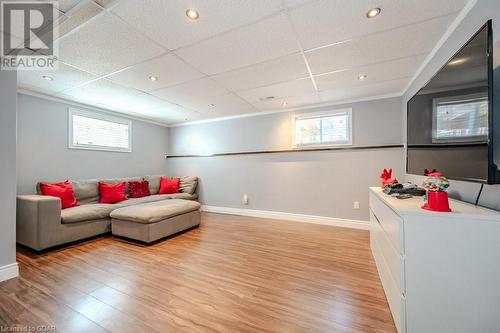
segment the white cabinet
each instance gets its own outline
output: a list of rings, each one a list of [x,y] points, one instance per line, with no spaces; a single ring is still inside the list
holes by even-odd
[[[401,200],[388,196],[382,192],[380,188],[370,188],[370,238],[371,248],[394,321],[399,333],[471,333],[500,333],[500,213],[458,201],[450,200],[452,213],[431,212],[421,209],[422,197]]]

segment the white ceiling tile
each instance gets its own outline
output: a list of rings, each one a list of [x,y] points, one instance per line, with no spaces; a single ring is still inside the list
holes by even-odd
[[[327,44],[386,30],[436,17],[458,12],[466,4],[467,0],[443,0],[439,1],[431,0],[406,1],[396,0],[380,0],[376,2],[364,0],[349,1],[341,0],[324,0],[312,2],[289,11],[300,41],[305,49],[322,46]],[[368,10],[375,7],[382,7],[382,12],[377,18],[367,19],[365,15]]]
[[[235,94],[226,94],[224,95],[220,95],[205,99],[197,99],[194,103],[193,108],[202,113],[211,117],[215,116],[219,117],[247,113],[255,112],[259,111]],[[213,104],[213,106],[209,106],[209,104]]]
[[[231,91],[239,91],[246,90],[277,83],[302,78],[308,76],[308,72],[301,53],[291,55],[268,61],[212,76],[212,78],[225,88]]]
[[[323,75],[315,76],[315,81],[319,90],[322,91],[337,88],[341,88],[355,86],[359,86],[398,79],[411,77],[422,63],[425,57],[423,54],[419,56],[415,56],[364,66],[349,70],[333,73]],[[368,77],[364,80],[358,80],[359,75],[365,75]]]
[[[251,104],[256,104],[263,101],[269,101],[273,99],[279,99],[283,98],[285,99],[303,95],[310,95],[315,93],[315,90],[310,78],[305,78],[263,87],[240,92],[238,92],[238,95]]]
[[[62,97],[86,104],[109,109],[126,114],[144,118],[149,118],[167,123],[171,121],[176,121],[181,118],[191,120],[198,120],[201,116],[195,112],[187,110],[175,104],[163,100],[151,95],[118,85],[106,79],[101,79],[80,87],[64,91],[61,95]]]
[[[314,74],[343,69],[350,69],[364,65],[430,52],[441,36],[452,21],[452,17],[449,16],[417,24],[410,25],[396,29],[359,38],[345,43],[323,48],[306,53],[306,57]]]
[[[105,75],[135,64],[139,63],[159,55],[165,51],[147,38],[143,36],[114,15],[108,13],[104,13],[79,29],[59,40],[60,59],[70,64],[82,69],[96,74]]]
[[[58,26],[60,38],[64,36],[89,20],[102,12],[102,8],[92,1],[81,5],[65,19],[59,22],[59,26]]]
[[[98,78],[93,75],[76,69],[59,62],[58,69],[56,70],[45,70],[41,71],[27,70],[20,70],[17,72],[18,78],[18,86],[25,89],[36,91],[40,91],[48,93],[56,93],[76,86],[95,79]],[[53,77],[53,81],[46,80],[41,77],[48,76]]]
[[[283,0],[284,3],[287,8],[291,8],[303,5],[310,2],[317,1],[319,0]]]
[[[293,35],[293,31],[285,14],[280,14],[261,21],[255,24],[243,27],[186,48],[178,49],[175,53],[199,70],[207,74],[211,75],[250,65],[288,55],[299,51],[298,45]]]
[[[171,87],[150,92],[155,96],[197,111],[196,107],[200,106],[200,100],[207,104],[214,103],[209,101],[215,97],[228,94],[228,91],[209,78],[203,78],[198,80],[192,81]]]
[[[404,79],[399,79],[371,84],[367,84],[355,87],[345,87],[323,91],[318,92],[322,102],[328,102],[361,98],[368,98],[374,96],[378,96],[392,94],[400,94],[411,78],[402,78]]]
[[[244,25],[276,12],[282,9],[280,0],[219,0],[215,1],[199,0],[140,0],[123,0],[112,10],[117,14],[138,29],[170,50],[195,43],[228,30]],[[188,20],[185,14],[187,9],[196,9],[200,15],[199,19],[195,21]]]
[[[204,75],[197,71],[180,59],[175,54],[170,53],[132,67],[109,76],[110,79],[118,83],[144,91],[152,91],[193,80],[203,77]],[[158,77],[158,81],[151,81],[148,77],[152,75]]]
[[[266,101],[261,101],[251,104],[256,108],[261,111],[266,111],[283,109],[308,106],[316,104],[322,102],[317,92],[313,93],[309,93],[297,95],[290,96],[285,98],[277,98],[272,100]]]
[[[81,0],[60,0],[55,2],[56,4],[56,8],[65,13],[69,11],[83,1]]]

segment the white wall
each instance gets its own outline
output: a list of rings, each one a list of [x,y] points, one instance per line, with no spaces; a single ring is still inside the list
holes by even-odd
[[[495,98],[496,108],[500,110],[500,0],[478,0],[450,35],[404,94],[402,99],[403,107],[403,124],[406,126],[407,101],[430,79],[489,19],[493,20],[494,55],[495,87]],[[467,182],[455,181],[451,181],[450,191],[450,195],[455,198],[470,202],[475,202],[481,184]],[[489,186],[485,185],[484,190],[481,196],[480,205],[496,209],[500,209],[500,185]],[[406,175],[406,179],[417,183],[421,183],[424,177],[412,175]],[[406,142],[406,129],[405,127],[404,136]]]
[[[35,193],[35,186],[38,181],[59,181],[69,179],[112,178],[164,173],[166,169],[165,155],[168,148],[168,128],[153,124],[132,120],[132,153],[68,149],[68,108],[73,106],[63,103],[31,96],[18,94],[18,164],[17,168],[18,176],[17,190],[19,194]]]
[[[0,211],[1,215],[0,222],[0,281],[17,275],[17,269],[15,249],[16,235],[16,126],[16,95],[17,77],[15,71],[0,71],[0,180],[1,187],[0,196]]]
[[[389,149],[291,153],[210,157],[168,158],[168,171],[171,176],[186,174],[198,175],[201,179],[200,188],[200,199],[205,205],[273,211],[368,221],[368,186],[378,185],[380,171],[385,167],[393,167],[398,178],[404,176],[402,148]],[[206,154],[260,150],[290,149],[292,144],[292,112],[279,113],[169,128],[169,155],[194,154]],[[305,110],[300,112],[310,112],[351,107],[353,111],[353,142],[354,146],[397,144],[402,144],[401,111],[401,98],[390,98],[324,108]],[[250,203],[247,207],[241,202],[244,193],[250,196]],[[360,209],[353,209],[353,201],[360,201]]]

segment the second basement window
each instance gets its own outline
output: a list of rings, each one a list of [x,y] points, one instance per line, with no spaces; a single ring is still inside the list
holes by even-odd
[[[329,146],[348,145],[352,144],[352,109],[343,109],[329,112],[313,113],[302,114],[294,116],[294,147],[300,147]]]
[[[78,149],[101,150],[108,151],[131,152],[131,121],[126,119],[119,118],[103,114],[78,110],[74,109],[69,109],[69,148]]]

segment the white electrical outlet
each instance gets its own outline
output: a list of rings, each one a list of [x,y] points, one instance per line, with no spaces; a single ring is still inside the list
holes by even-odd
[[[249,203],[249,198],[247,194],[244,194],[243,197],[243,203],[246,205],[250,204]]]
[[[354,201],[353,204],[353,208],[355,209],[359,209],[360,207],[359,201]]]

